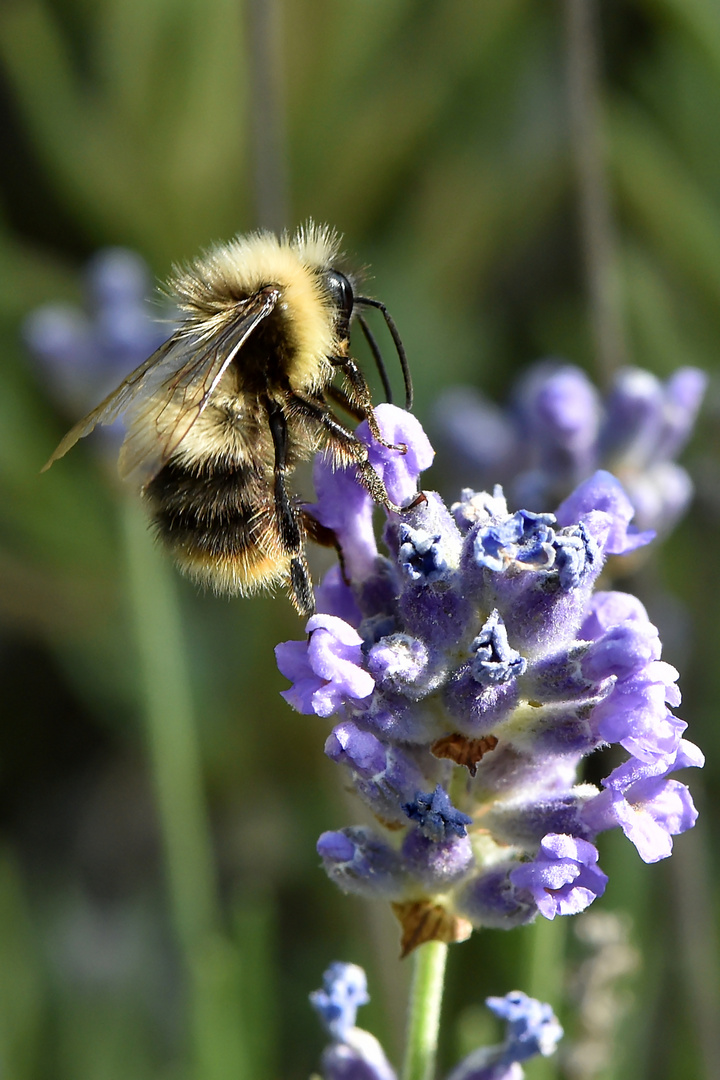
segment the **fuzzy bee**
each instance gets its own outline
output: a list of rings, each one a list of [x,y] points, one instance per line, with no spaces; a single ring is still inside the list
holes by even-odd
[[[369,460],[366,446],[331,412],[330,403],[367,422],[373,437],[382,443],[366,378],[349,354],[350,322],[355,317],[367,338],[389,398],[389,387],[380,352],[359,308],[374,307],[383,312],[403,369],[408,409],[413,394],[406,358],[397,330],[383,303],[354,293],[352,280],[337,269],[339,238],[331,229],[310,225],[291,237],[259,232],[216,247],[176,274],[167,287],[182,313],[182,321],[171,337],[65,436],[44,468],[63,456],[82,437],[126,412],[127,434],[120,452],[119,472],[140,490],[157,532],[184,573],[224,594],[245,594],[284,583],[300,615],[314,611],[314,597],[305,552],[306,539],[332,544],[333,535],[313,519],[293,496],[288,483],[297,463],[326,448],[337,464],[355,464],[359,480],[377,503],[399,512]]]

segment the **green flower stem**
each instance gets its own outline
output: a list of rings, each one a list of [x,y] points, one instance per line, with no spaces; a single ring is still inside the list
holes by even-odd
[[[441,1007],[448,947],[445,943],[433,941],[419,946],[414,953],[414,972],[410,995],[406,1049],[402,1080],[432,1080],[435,1068]]]
[[[211,853],[212,847],[202,787],[202,772],[179,608],[171,567],[151,540],[145,516],[134,502],[126,499],[124,519],[130,607],[137,648],[141,702],[145,715],[149,748],[166,859],[170,900],[175,928],[188,971],[192,973],[198,950],[217,928],[216,887]]]

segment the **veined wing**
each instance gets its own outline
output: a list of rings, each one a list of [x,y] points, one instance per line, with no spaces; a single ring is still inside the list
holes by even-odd
[[[274,309],[280,294],[278,287],[265,287],[245,300],[238,301],[232,320],[213,332],[191,331],[181,327],[92,411],[75,425],[62,440],[41,471],[46,470],[99,424],[110,424],[129,408],[135,404],[134,428],[138,433],[135,446],[129,445],[133,440],[128,436],[123,451],[125,475],[140,468],[149,473],[169,458],[204,410],[223,374],[252,332]]]

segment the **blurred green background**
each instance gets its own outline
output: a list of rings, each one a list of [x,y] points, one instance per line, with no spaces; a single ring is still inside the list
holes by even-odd
[[[293,227],[310,217],[338,228],[353,265],[373,267],[368,290],[386,302],[400,328],[415,374],[417,414],[429,424],[432,403],[444,386],[463,380],[502,400],[520,367],[543,355],[563,356],[606,380],[594,341],[585,269],[570,78],[569,4],[535,0],[6,0],[0,8],[1,215],[0,226],[0,701],[0,1071],[6,1080],[304,1080],[315,1067],[324,1041],[306,1000],[328,962],[342,958],[367,967],[373,1001],[360,1018],[399,1060],[408,970],[397,958],[397,932],[389,913],[340,895],[317,866],[316,835],[359,819],[322,750],[327,724],[292,712],[277,695],[287,684],[274,667],[273,644],[302,633],[285,598],[227,602],[198,594],[161,559],[97,445],[83,444],[45,476],[38,471],[70,422],[21,345],[21,321],[35,306],[58,299],[82,302],[82,265],[100,247],[123,244],[141,253],[159,279],[210,242],[262,225]],[[677,840],[673,859],[648,868],[622,836],[603,836],[600,861],[612,880],[599,908],[619,915],[618,1001],[628,1016],[599,1037],[606,1064],[530,1063],[528,1077],[718,1078],[717,841],[720,792],[718,558],[720,396],[712,382],[699,432],[685,457],[699,490],[693,510],[644,572],[644,597],[667,642],[665,657],[681,669],[682,714],[709,759],[703,776],[690,777],[703,825]],[[599,38],[604,166],[614,233],[609,273],[627,359],[665,378],[679,365],[696,364],[716,378],[720,323],[720,7],[712,0],[603,0]],[[484,932],[452,951],[441,1054],[445,1066],[494,1031],[479,1007],[485,995],[521,988],[553,1002],[573,1039],[581,1038],[573,973],[593,951],[568,925],[545,924],[508,933]]]

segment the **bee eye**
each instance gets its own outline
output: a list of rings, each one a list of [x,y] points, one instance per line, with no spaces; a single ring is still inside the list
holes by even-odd
[[[353,312],[354,298],[352,287],[348,279],[341,272],[330,269],[324,275],[325,284],[335,303],[339,313],[345,317],[348,323]]]

